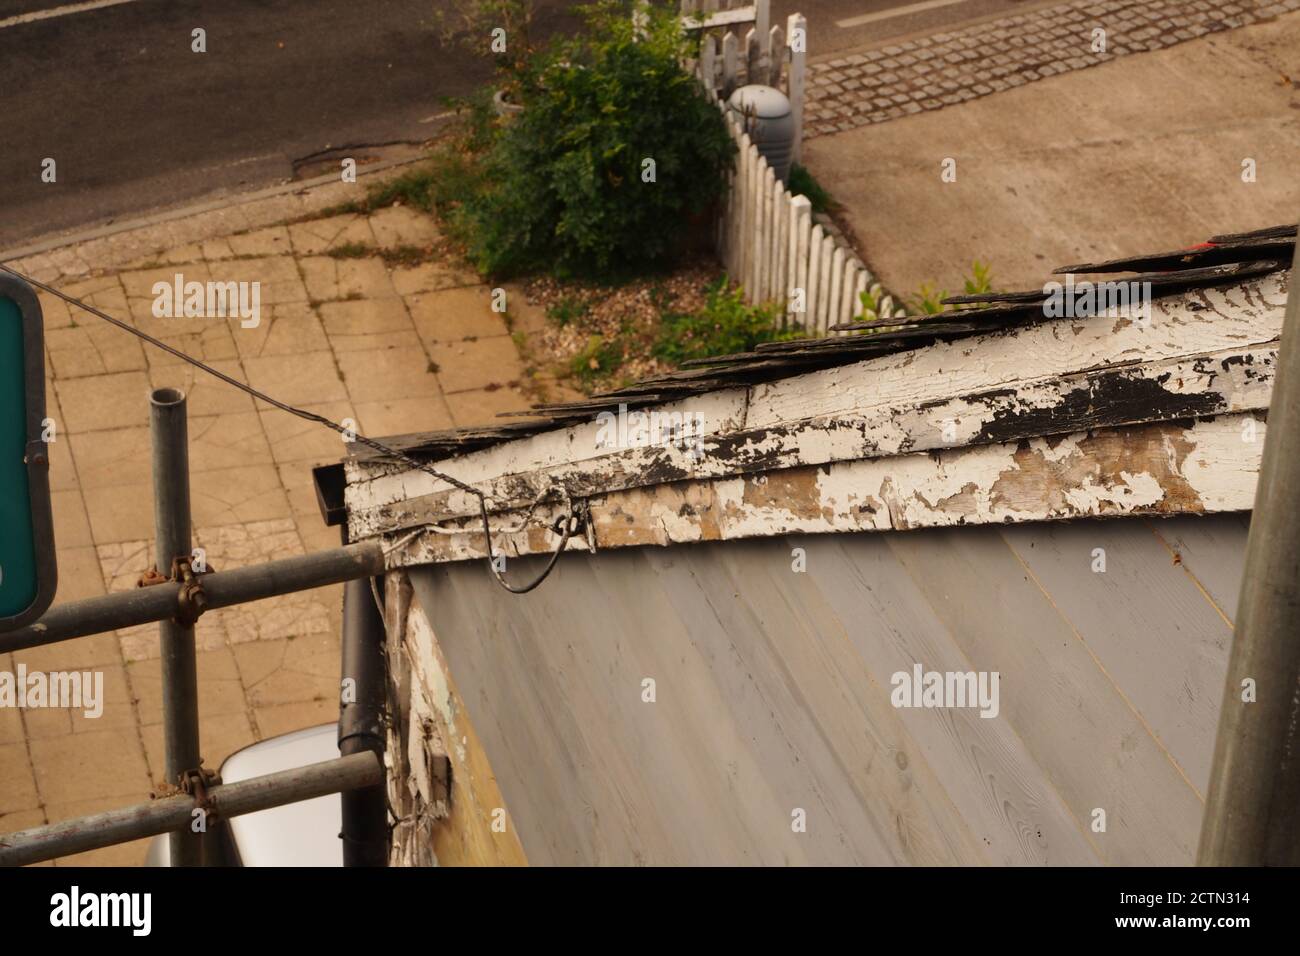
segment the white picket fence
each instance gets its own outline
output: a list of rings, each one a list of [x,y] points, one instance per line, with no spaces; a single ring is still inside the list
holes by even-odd
[[[794,126],[794,160],[800,160],[807,30],[803,15],[790,14],[785,28],[768,25],[770,0],[759,0],[747,6],[734,6],[740,0],[679,0],[685,28],[705,30],[698,60],[692,66],[708,97],[721,110],[739,151],[719,216],[714,247],[732,280],[740,283],[750,304],[773,302],[784,305],[785,324],[799,324],[808,335],[826,335],[830,326],[850,321],[862,312],[861,293],[868,292],[874,297],[880,317],[901,317],[906,313],[880,285],[848,244],[814,220],[808,198],[791,194],[759,152],[745,128],[745,121],[726,107],[727,98],[738,85],[761,83],[782,89],[790,99]],[[754,23],[742,38],[731,29]],[[724,27],[721,37],[711,31]]]

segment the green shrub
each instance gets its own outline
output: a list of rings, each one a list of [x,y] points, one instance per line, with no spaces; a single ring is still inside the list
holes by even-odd
[[[666,313],[661,316],[661,327],[652,351],[657,358],[673,363],[731,353],[750,351],[759,343],[797,338],[804,334],[800,328],[779,328],[780,310],[775,304],[749,305],[743,301],[743,291],[740,286],[731,287],[724,275],[717,283],[710,287],[704,307],[695,313]]]
[[[603,3],[585,10],[589,29],[576,37],[557,40],[517,75],[517,90],[524,111],[500,127],[484,159],[482,189],[465,201],[462,211],[469,255],[485,273],[500,275],[547,269],[561,275],[612,276],[641,272],[669,263],[682,247],[694,215],[705,214],[721,196],[735,149],[719,111],[705,100],[696,82],[679,65],[689,46],[675,15],[663,10],[652,13],[641,40],[635,39],[631,19],[619,4]]]
[[[436,212],[445,219],[449,218],[463,202],[482,191],[485,173],[477,156],[492,144],[494,130],[490,91],[481,90],[466,98],[444,99],[443,103],[457,112],[450,126],[450,133],[438,141],[425,160],[395,177],[368,185],[364,201],[353,201],[332,207],[323,212],[332,215],[346,213],[366,213],[398,203],[427,212]]]
[[[369,209],[378,209],[398,202],[428,212],[434,209],[433,196],[437,181],[436,173],[430,166],[421,166],[410,170],[394,178],[377,183],[367,189],[367,205]]]
[[[915,314],[938,314],[944,312],[948,307],[943,304],[943,300],[949,296],[945,290],[937,290],[932,283],[923,283],[919,290],[908,302]],[[977,260],[972,263],[971,275],[964,280],[964,293],[968,295],[992,292],[991,274],[989,264]],[[965,304],[957,308],[972,308],[974,304]]]
[[[881,311],[884,294],[883,290],[877,285],[873,285],[859,293],[859,299],[860,311],[852,317],[854,322],[876,322],[888,316],[881,316]],[[875,330],[861,330],[865,332],[870,332]]]
[[[432,21],[438,29],[439,37],[444,45],[454,46],[476,55],[490,53],[500,73],[506,75],[524,69],[535,48],[532,38],[537,11],[535,0],[440,0],[432,11]],[[503,49],[497,50],[492,47],[494,31],[499,28],[504,32],[506,42]]]

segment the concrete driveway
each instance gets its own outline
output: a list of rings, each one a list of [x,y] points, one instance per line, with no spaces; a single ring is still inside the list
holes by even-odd
[[[1219,234],[1294,222],[1300,217],[1300,182],[1294,163],[1300,152],[1300,13],[1288,13],[1268,21],[1028,82],[998,92],[811,139],[805,145],[805,162],[842,205],[862,255],[888,288],[906,295],[928,281],[957,292],[974,259],[991,263],[996,288],[1040,288],[1050,269],[1066,264],[1183,247]],[[940,174],[946,159],[955,161],[956,181],[944,182]]]

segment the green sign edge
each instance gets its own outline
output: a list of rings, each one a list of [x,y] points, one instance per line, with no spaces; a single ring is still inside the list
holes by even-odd
[[[33,602],[24,610],[15,615],[0,618],[0,633],[20,628],[38,619],[52,603],[57,586],[57,568],[49,480],[49,450],[42,438],[46,411],[44,341],[43,317],[38,297],[28,283],[8,273],[0,273],[0,297],[9,298],[17,304],[22,318],[27,422],[27,448],[26,461],[37,578],[37,589]]]

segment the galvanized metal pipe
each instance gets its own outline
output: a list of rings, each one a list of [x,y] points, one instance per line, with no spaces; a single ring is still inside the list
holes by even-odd
[[[380,574],[384,569],[383,547],[375,540],[330,550],[273,561],[229,571],[220,571],[202,575],[201,582],[210,610]],[[110,594],[53,607],[35,623],[0,636],[0,654],[100,633],[160,621],[177,615],[180,585],[167,583]]]
[[[156,551],[156,568],[165,577],[170,577],[176,560],[190,564],[192,543],[188,459],[188,435],[185,393],[177,389],[162,388],[153,391],[150,398]],[[183,623],[173,618],[159,621],[165,781],[178,786],[185,771],[200,767],[195,633],[193,623]],[[172,866],[197,866],[202,864],[202,836],[184,827],[170,834],[170,860]]]
[[[386,742],[383,718],[386,700],[385,624],[377,603],[377,592],[382,594],[382,580],[373,589],[371,580],[359,579],[346,583],[344,597],[342,637],[342,688],[338,732],[338,746],[342,755],[371,751],[382,759]],[[389,839],[386,788],[382,784],[342,794],[342,831],[344,866],[387,866]]]
[[[1289,279],[1288,297],[1261,466],[1247,546],[1247,552],[1197,861],[1209,866],[1300,865],[1300,288],[1300,248],[1298,244]]]
[[[150,802],[7,834],[0,834],[0,866],[21,866],[179,830],[189,831],[199,801],[187,794],[177,794]],[[381,783],[385,775],[378,756],[368,751],[234,783],[214,786],[208,792],[208,805],[218,818],[224,819]]]

